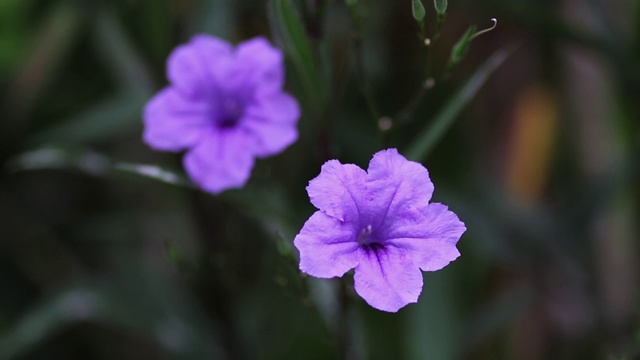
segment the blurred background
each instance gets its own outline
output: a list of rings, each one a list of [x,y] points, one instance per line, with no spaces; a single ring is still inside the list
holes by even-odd
[[[0,0],[0,359],[640,359],[639,299],[640,137],[640,1],[627,0],[451,0],[440,30],[432,0],[424,0],[427,47],[412,14],[412,0],[359,0],[350,8],[342,0],[138,0],[90,1]],[[468,225],[459,245],[462,256],[440,272],[424,273],[425,286],[419,302],[390,315],[371,308],[352,292],[352,278],[324,280],[301,277],[292,239],[313,210],[304,189],[324,161],[335,158],[365,167],[374,151],[393,146],[428,168],[436,188],[433,200],[447,204]],[[181,173],[181,154],[152,152],[141,140],[143,105],[166,84],[165,60],[173,48],[201,32],[237,42],[263,34],[287,53],[287,88],[303,106],[299,141],[280,155],[258,161],[247,187],[214,196],[174,183],[174,173]],[[497,17],[497,28],[472,40],[466,55],[456,66],[448,66],[452,48],[470,26],[487,29]]]

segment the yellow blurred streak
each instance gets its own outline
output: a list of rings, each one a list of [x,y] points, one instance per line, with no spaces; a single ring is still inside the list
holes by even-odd
[[[520,200],[531,203],[536,201],[544,190],[548,176],[551,156],[558,126],[558,109],[556,101],[550,91],[539,85],[534,85],[524,90],[519,96],[514,107],[512,122],[513,126],[507,149],[506,184],[510,193]]]

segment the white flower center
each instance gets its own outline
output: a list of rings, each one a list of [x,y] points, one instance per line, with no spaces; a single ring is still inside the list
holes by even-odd
[[[372,233],[372,225],[370,224],[361,230],[361,231],[358,237],[358,243],[363,244],[365,244],[369,242],[368,240]]]

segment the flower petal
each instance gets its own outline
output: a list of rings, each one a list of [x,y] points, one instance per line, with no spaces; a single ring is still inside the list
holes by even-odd
[[[406,254],[402,249],[391,247],[379,247],[377,248],[361,248],[359,252],[359,262],[354,274],[355,290],[368,304],[377,309],[389,312],[396,312],[407,304],[416,302],[422,290],[423,282],[422,274],[410,255]]]
[[[279,49],[272,46],[269,41],[262,37],[258,37],[238,44],[235,53],[233,66],[225,76],[224,86],[228,89],[242,90],[244,92],[258,95],[267,94],[274,91],[278,91],[282,88],[284,81],[284,74],[283,57],[282,53]]]
[[[267,157],[279,153],[283,151],[297,140],[298,136],[298,132],[296,128],[291,126],[284,126],[271,123],[252,122],[243,126],[255,135],[257,143],[255,145],[255,155],[259,157]]]
[[[297,140],[298,136],[296,123],[300,115],[300,109],[295,99],[286,93],[275,93],[258,101],[245,109],[244,117],[238,125],[251,132],[255,135],[258,141],[256,148],[256,155],[262,157],[272,155],[282,151]]]
[[[151,147],[158,150],[178,151],[196,144],[204,133],[208,131],[212,126],[208,118],[209,108],[206,103],[190,99],[184,96],[172,87],[168,87],[161,91],[148,102],[143,112],[143,119],[144,125],[143,140]]]
[[[330,216],[342,221],[346,220],[353,221],[359,221],[361,208],[360,210],[359,204],[363,202],[364,194],[363,186],[367,173],[357,166],[352,164],[342,164],[337,160],[329,160],[322,166],[320,174],[315,178],[310,181],[306,189],[310,198],[311,203],[317,208]]]
[[[250,176],[254,163],[253,150],[253,140],[250,135],[236,129],[220,131],[212,131],[208,137],[186,154],[183,160],[185,168],[192,179],[204,189],[213,193],[218,193],[230,188],[242,187]]]
[[[232,49],[231,45],[224,41],[207,35],[199,35],[192,38],[189,43],[178,47],[171,53],[167,63],[167,76],[171,83],[184,93],[190,96],[210,96],[215,90],[215,84],[219,82],[224,72],[230,65],[232,58]]]
[[[295,124],[300,116],[300,109],[296,100],[290,95],[284,92],[278,92],[258,99],[245,109],[244,115],[251,118],[264,122],[270,122],[290,125]]]
[[[378,227],[383,228],[391,226],[398,212],[403,209],[421,209],[427,206],[432,195],[434,188],[426,168],[419,163],[408,160],[394,149],[388,149],[376,153],[370,162],[368,170],[367,187],[368,198],[375,200],[371,204],[377,217]]]
[[[411,254],[416,264],[424,271],[435,271],[441,269],[457,258],[460,254],[456,247],[457,242],[466,230],[465,226],[454,213],[448,210],[447,206],[437,203],[431,203],[422,214],[412,214],[406,213],[396,219],[394,226],[384,235],[387,239],[384,245],[401,249]]]
[[[294,244],[300,253],[300,270],[310,275],[321,278],[329,278],[343,275],[358,264],[358,244],[355,240],[356,236],[352,227],[326,215],[322,211],[317,211],[310,217],[294,240]]]

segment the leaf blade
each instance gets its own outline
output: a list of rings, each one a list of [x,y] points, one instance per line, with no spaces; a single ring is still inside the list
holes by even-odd
[[[453,97],[442,109],[435,117],[432,122],[421,131],[414,142],[409,146],[405,152],[406,156],[411,160],[420,161],[424,159],[453,124],[457,117],[473,98],[484,84],[489,77],[508,57],[514,51],[514,47],[500,50],[490,57],[478,70],[474,75]]]
[[[314,111],[319,110],[324,100],[324,95],[321,86],[320,76],[311,44],[309,40],[299,15],[289,0],[271,0],[269,3],[269,16],[271,25],[275,33],[278,34],[283,44],[284,49],[292,61],[297,72],[301,79],[307,98],[309,104]]]

